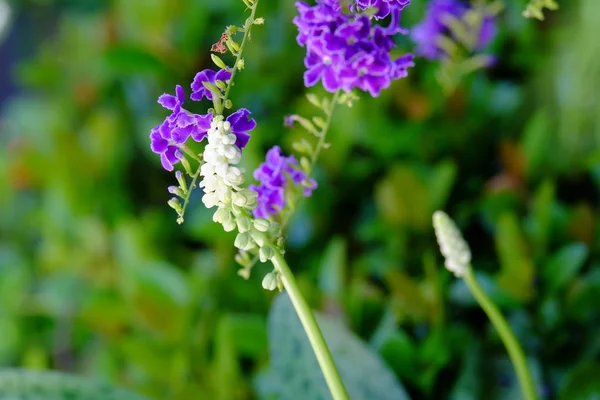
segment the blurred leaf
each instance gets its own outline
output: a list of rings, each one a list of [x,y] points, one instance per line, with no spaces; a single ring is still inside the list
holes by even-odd
[[[551,122],[549,117],[545,111],[540,111],[533,116],[529,121],[525,129],[522,141],[523,148],[525,155],[525,170],[526,176],[530,178],[535,177],[538,172],[543,170],[547,163],[548,157],[552,157],[552,150],[549,146],[550,141],[548,139],[551,133],[550,126]]]
[[[153,261],[140,265],[130,267],[123,276],[124,289],[130,304],[136,311],[136,317],[155,330],[177,336],[182,327],[183,317],[182,310],[188,305],[191,298],[187,281],[181,272],[169,264]]]
[[[536,256],[540,257],[545,255],[548,241],[550,237],[552,222],[552,213],[555,200],[555,192],[556,190],[554,182],[550,180],[545,180],[538,188],[534,196],[529,222],[530,234]]]
[[[518,221],[515,215],[511,213],[506,213],[500,216],[495,237],[496,241],[496,248],[500,261],[501,269],[496,278],[499,285],[505,290],[519,300],[526,301],[533,295],[533,288],[534,266],[532,261],[528,254],[525,239],[521,232]]]
[[[85,400],[144,400],[144,397],[101,383],[67,374],[55,372],[38,372],[14,369],[0,369],[0,400],[12,400],[18,398],[26,398],[30,400],[74,400],[78,399]]]
[[[412,228],[421,229],[429,229],[430,222],[429,197],[428,190],[423,181],[423,177],[418,174],[413,167],[406,165],[393,165],[386,176],[377,184],[375,196],[377,204],[383,220],[389,223],[397,225],[405,225]]]
[[[405,314],[419,322],[435,316],[431,315],[428,302],[424,295],[419,283],[402,271],[394,269],[387,272],[385,276],[387,285],[389,285],[397,312],[401,314]]]
[[[505,307],[513,307],[518,304],[514,297],[510,295],[507,291],[500,287],[494,279],[484,272],[476,271],[475,275],[478,282],[486,293],[493,301],[497,305],[502,308]],[[465,306],[478,306],[468,287],[462,279],[453,281],[450,290],[450,299],[456,303]]]
[[[238,363],[237,356],[237,352],[235,348],[233,332],[231,328],[231,319],[226,316],[220,318],[215,331],[215,352],[211,375],[217,398],[222,399],[231,399],[240,398],[239,394],[242,389],[239,384],[241,372]]]
[[[542,271],[543,276],[549,295],[552,295],[570,282],[577,274],[584,264],[588,254],[587,247],[581,243],[574,243],[565,246],[552,255],[544,267]]]
[[[271,362],[269,376],[271,381],[268,385],[263,381],[262,388],[270,388],[272,393],[260,393],[266,397],[278,392],[280,399],[298,399],[298,395],[304,399],[329,399],[330,395],[313,351],[287,294],[282,293],[275,299],[269,316],[270,350]],[[358,399],[398,399],[409,399],[403,388],[388,368],[376,354],[338,322],[320,315],[319,323],[350,397]]]
[[[237,352],[242,356],[247,357],[257,358],[266,353],[268,345],[268,341],[266,323],[266,319],[261,315],[255,315],[231,314],[227,316],[227,328],[231,330],[231,336]]]
[[[343,301],[342,297],[345,280],[346,271],[346,242],[338,237],[334,237],[329,243],[325,251],[321,264],[319,280],[319,285],[324,295],[336,300]]]
[[[464,358],[459,377],[450,395],[451,400],[473,400],[481,398],[481,391],[483,384],[480,371],[481,371],[482,365],[481,349],[479,345],[471,345]]]
[[[600,398],[600,368],[600,364],[593,362],[583,362],[570,371],[565,378],[561,386],[558,398],[560,400],[596,400]]]
[[[432,215],[435,210],[444,208],[446,202],[450,194],[450,192],[455,182],[457,174],[457,168],[454,162],[448,160],[440,162],[433,171],[432,176],[429,180],[430,184],[429,186],[430,200],[430,211]]]
[[[168,65],[161,59],[155,56],[143,48],[130,45],[120,45],[109,48],[104,55],[104,60],[108,69],[112,75],[120,76],[145,74],[152,75],[167,75],[173,73]]]
[[[381,356],[385,361],[393,370],[397,374],[401,377],[414,379],[417,372],[414,367],[415,367],[417,356],[416,346],[408,335],[402,331],[399,330],[388,336],[383,342],[379,349]]]
[[[512,400],[522,398],[522,393],[514,367],[508,356],[501,356],[487,361],[487,363],[491,363],[493,372],[491,377],[492,381],[486,389],[486,398],[494,400]],[[539,391],[543,387],[541,365],[540,361],[534,358],[528,357],[527,361],[532,377],[534,385],[539,395]]]

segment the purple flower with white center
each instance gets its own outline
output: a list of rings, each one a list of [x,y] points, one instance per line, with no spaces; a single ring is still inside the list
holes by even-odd
[[[445,53],[438,45],[439,36],[451,34],[444,20],[448,16],[453,16],[460,19],[469,9],[462,1],[456,0],[432,0],[429,4],[426,15],[422,21],[412,29],[411,34],[412,39],[417,44],[416,53],[431,60],[446,57]],[[493,39],[496,33],[495,19],[490,16],[485,16],[481,27],[478,33],[476,50],[481,50],[487,46]]]
[[[406,68],[411,67],[413,63],[405,57],[401,57],[402,70],[396,60],[391,57],[390,52],[395,45],[392,39],[393,35],[406,32],[399,24],[401,10],[408,4],[410,0],[358,0],[347,9],[358,13],[375,6],[379,10],[374,18],[364,15],[345,13],[338,0],[317,0],[317,4],[313,7],[302,1],[296,3],[299,14],[293,21],[298,28],[297,42],[308,50],[305,59],[306,70],[303,81],[308,88],[321,81],[327,91],[334,92],[340,89],[348,92],[356,88],[367,91],[374,97],[379,95],[380,91],[390,86],[392,81],[405,76]],[[374,20],[391,14],[391,24],[386,27],[375,25]]]
[[[254,212],[254,216],[258,218],[267,218],[272,215],[276,214],[285,207],[285,189],[288,183],[292,183],[295,186],[304,185],[303,196],[310,196],[317,185],[316,181],[307,177],[305,173],[299,169],[298,162],[294,156],[290,156],[286,157],[281,154],[281,150],[279,146],[274,146],[267,153],[265,162],[258,167],[254,172],[254,178],[261,183],[258,185],[252,185],[248,188],[258,193],[257,199],[258,205]]]
[[[247,144],[250,138],[249,132],[253,130],[256,126],[256,121],[252,118],[249,119],[250,111],[244,108],[243,108],[228,116],[226,119],[231,125],[231,132],[237,137],[235,144],[240,150],[244,148]]]
[[[211,91],[205,87],[203,83],[206,82],[215,85],[216,81],[221,81],[226,82],[230,80],[232,73],[223,69],[216,71],[210,69],[206,69],[197,73],[191,85],[192,91],[190,98],[195,101],[201,101],[205,97],[209,100],[213,100],[213,95]]]
[[[376,8],[378,11],[373,15],[377,19],[381,19],[387,17],[391,12],[396,11],[400,11],[410,3],[410,0],[356,0],[356,8],[361,11],[371,8]]]
[[[183,158],[183,155],[179,148],[182,145],[191,137],[195,141],[199,142],[205,138],[213,117],[212,113],[205,115],[199,115],[191,113],[183,108],[183,104],[185,100],[185,94],[183,88],[177,84],[176,89],[176,95],[164,94],[159,97],[158,102],[165,108],[173,112],[159,125],[152,129],[150,136],[152,151],[161,155],[161,161],[163,168],[169,171],[173,171],[173,166]]]

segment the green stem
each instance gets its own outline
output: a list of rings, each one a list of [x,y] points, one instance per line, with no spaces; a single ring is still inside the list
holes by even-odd
[[[337,90],[333,96],[331,102],[327,111],[326,112],[326,118],[325,123],[321,131],[320,137],[314,152],[311,159],[310,169],[309,174],[312,173],[312,169],[313,169],[325,143],[326,136],[330,126],[332,119],[333,113],[337,104],[338,104],[341,91]]]
[[[242,58],[243,51],[246,43],[251,33],[251,29],[254,23],[256,11],[259,0],[255,0],[251,8],[251,14],[245,23],[244,28],[244,35],[241,43],[240,48],[236,55],[236,59],[231,72],[231,77],[228,84],[224,94],[222,102],[220,104],[214,103],[216,115],[222,115],[223,111],[223,106],[227,101],[229,97],[229,93],[233,84],[234,79],[239,69],[238,67],[239,63]]]
[[[469,266],[463,278],[477,301],[483,309],[498,332],[501,339],[507,349],[510,358],[515,368],[524,399],[529,400],[536,400],[537,396],[533,380],[526,361],[525,355],[507,322],[493,302],[485,293],[477,281],[470,266]]]
[[[342,91],[338,90],[334,94],[327,110],[324,110],[326,118],[323,126],[320,132],[318,141],[315,150],[312,155],[307,173],[307,179],[311,177],[313,169],[324,146],[326,138],[332,119],[334,111],[338,103]],[[301,197],[299,194],[304,188],[298,186],[297,190],[295,202],[288,204],[289,210],[284,216],[280,222],[282,231],[284,232],[294,212]]]
[[[278,250],[275,255],[271,260],[281,276],[283,283],[306,333],[308,337],[312,347],[334,400],[347,400],[349,397],[334,363],[333,359],[314,316],[309,306],[303,297],[299,287],[287,263]]]
[[[182,210],[179,216],[181,222],[179,222],[179,218],[178,221],[179,223],[183,223],[183,218],[191,197],[191,195],[193,191],[197,186],[196,185],[197,180],[200,175],[202,165],[199,165],[197,170],[194,174],[192,178],[192,180],[190,184],[182,206]]]

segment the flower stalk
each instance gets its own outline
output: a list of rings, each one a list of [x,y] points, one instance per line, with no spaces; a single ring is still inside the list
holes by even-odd
[[[469,247],[455,223],[447,214],[441,211],[436,211],[433,216],[433,225],[441,252],[445,259],[445,265],[448,270],[464,280],[475,299],[484,311],[497,331],[504,345],[515,368],[524,400],[536,400],[537,396],[532,376],[529,370],[524,352],[506,320],[495,304],[485,293],[475,278],[471,265],[471,252]]]
[[[309,306],[303,296],[293,274],[284,258],[278,250],[271,260],[280,275],[284,286],[291,300],[297,314],[307,335],[325,379],[334,400],[345,400],[350,399],[348,395],[317,322]]]
[[[476,300],[488,317],[497,331],[503,343],[507,350],[512,363],[514,365],[523,396],[524,400],[536,400],[537,396],[534,383],[529,369],[525,355],[518,341],[514,335],[507,322],[497,307],[493,302],[486,294],[478,283],[470,266],[469,265],[463,277],[464,280]]]

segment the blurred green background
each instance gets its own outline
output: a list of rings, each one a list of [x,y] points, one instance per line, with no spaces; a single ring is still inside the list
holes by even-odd
[[[500,339],[463,284],[444,269],[430,224],[432,211],[443,208],[457,220],[471,246],[478,277],[506,315],[528,355],[540,392],[545,399],[593,399],[600,395],[600,281],[598,223],[600,184],[600,43],[597,39],[600,5],[597,0],[561,1],[561,9],[540,22],[521,17],[526,1],[506,1],[492,49],[498,60],[492,68],[469,75],[452,95],[446,97],[435,77],[439,65],[419,58],[408,79],[397,82],[377,99],[364,97],[350,109],[338,108],[330,134],[332,148],[323,154],[316,174],[320,186],[309,201],[304,201],[290,227],[287,257],[313,307],[343,320],[348,327],[382,357],[413,399],[517,399],[519,388]],[[211,66],[209,50],[228,24],[241,24],[246,17],[241,0],[25,0],[0,2],[0,10],[10,9],[10,16],[0,32],[0,366],[61,370],[102,379],[158,399],[260,399],[255,377],[269,364],[267,315],[275,294],[261,289],[260,280],[272,267],[257,265],[249,282],[237,277],[232,236],[213,223],[196,192],[185,225],[177,226],[166,187],[176,183],[149,148],[148,132],[167,114],[156,102],[157,95],[189,84],[197,71]],[[256,27],[245,54],[246,66],[231,94],[236,107],[248,107],[259,122],[243,158],[249,172],[263,160],[266,148],[279,143],[287,152],[301,131],[282,127],[284,114],[312,114],[302,82],[303,52],[296,44],[292,1],[261,0],[258,11],[267,24]],[[420,21],[427,1],[415,1],[402,15],[406,27]],[[414,48],[407,37],[397,41],[403,52]]]

